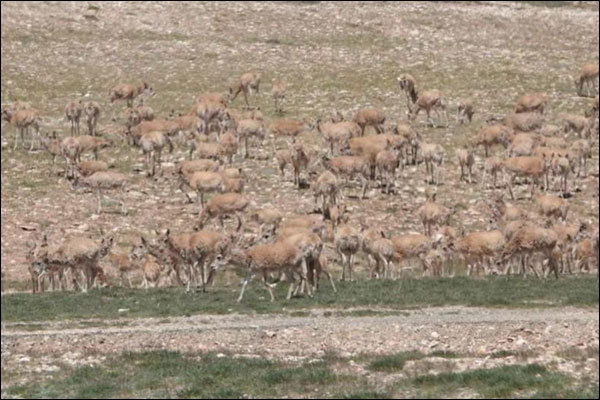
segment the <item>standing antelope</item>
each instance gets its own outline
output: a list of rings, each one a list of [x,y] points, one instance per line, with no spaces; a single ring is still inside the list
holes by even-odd
[[[411,120],[415,120],[421,110],[425,110],[427,116],[427,120],[434,128],[439,126],[433,121],[430,115],[431,111],[434,110],[439,120],[441,118],[439,110],[443,110],[444,112],[446,122],[444,126],[448,127],[448,117],[446,107],[442,93],[438,90],[429,90],[420,94],[415,104],[416,107],[411,114]]]
[[[35,130],[34,135],[31,140],[30,150],[33,150],[35,137],[40,137],[40,119],[38,114],[36,111],[29,109],[16,109],[12,107],[6,107],[2,109],[2,119],[12,124],[16,127],[17,131],[15,135],[15,142],[14,149],[17,149],[19,136],[24,148],[25,144],[24,137],[31,126]]]
[[[83,109],[82,100],[77,101],[71,101],[66,105],[65,110],[66,119],[70,122],[71,126],[70,132],[72,137],[76,131],[76,135],[80,135],[80,120],[82,113]]]
[[[88,128],[88,135],[94,136],[97,135],[96,127],[97,123],[100,113],[100,107],[98,103],[94,101],[90,101],[83,104],[83,113],[85,114]]]
[[[408,116],[412,113],[411,103],[416,103],[418,98],[418,93],[416,89],[416,79],[412,75],[408,74],[402,74],[396,79],[401,89],[404,93],[406,97],[406,101],[408,110]]]
[[[285,99],[286,91],[286,86],[280,81],[278,80],[274,82],[272,90],[272,95],[274,100],[275,112],[278,113],[283,113],[283,106],[282,104]]]

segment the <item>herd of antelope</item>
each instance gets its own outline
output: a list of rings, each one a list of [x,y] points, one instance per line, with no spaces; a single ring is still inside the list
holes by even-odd
[[[588,108],[577,114],[548,115],[546,94],[532,93],[522,95],[510,115],[487,118],[464,146],[455,152],[456,165],[460,167],[460,181],[486,193],[489,224],[485,231],[466,233],[450,218],[456,210],[437,196],[436,186],[445,183],[447,154],[443,146],[422,136],[415,121],[422,110],[431,126],[449,129],[448,105],[441,90],[420,90],[416,77],[403,73],[396,81],[406,100],[408,118],[390,126],[383,110],[369,107],[345,114],[338,111],[314,121],[278,118],[267,124],[260,109],[249,104],[260,93],[261,73],[245,73],[230,87],[228,95],[201,92],[187,113],[170,112],[169,117],[160,120],[145,100],[155,95],[153,87],[144,82],[140,85],[118,84],[109,90],[110,103],[126,101],[122,132],[127,144],[141,149],[147,175],[163,174],[161,159],[164,148],[182,150],[170,176],[182,193],[181,202],[197,202],[198,214],[188,232],[172,232],[164,226],[154,239],[143,236],[128,251],[112,252],[113,235],[104,235],[98,242],[86,236],[69,236],[52,248],[45,233],[28,243],[27,257],[33,292],[44,291],[46,285],[86,289],[110,283],[99,262],[106,256],[119,274],[121,285],[131,284],[131,272],[141,271],[144,287],[181,284],[188,291],[214,285],[216,273],[223,270],[229,284],[233,270],[246,272],[238,302],[253,274],[259,274],[273,301],[272,288],[282,279],[290,282],[287,298],[302,293],[311,296],[318,288],[319,277],[324,273],[335,291],[325,247],[336,249],[342,280],[353,280],[356,256],[362,252],[369,278],[392,279],[402,278],[404,270],[416,267],[429,276],[452,275],[459,259],[466,265],[469,274],[531,274],[538,276],[598,272],[598,221],[586,221],[569,211],[569,183],[575,180],[596,183],[599,177],[588,174],[587,168],[598,134],[598,65],[585,65],[575,83],[577,95],[593,98]],[[115,145],[115,139],[103,136],[97,126],[102,108],[98,102],[71,101],[66,105],[65,116],[70,125],[70,135],[58,139],[56,132],[41,134],[42,116],[27,102],[17,102],[2,108],[2,118],[16,128],[14,147],[25,146],[25,135],[32,130],[30,150],[35,148],[35,139],[52,156],[65,158],[64,175],[74,188],[82,184],[97,192],[97,213],[102,213],[102,193],[107,190],[120,193],[121,213],[127,215],[128,171],[113,171],[98,155]],[[346,198],[365,199],[370,188],[381,187],[383,196],[394,196],[403,168],[422,165],[429,187],[425,204],[409,205],[423,224],[423,232],[390,236],[383,226],[369,226],[358,211],[349,212]],[[293,169],[293,181],[300,195],[314,196],[316,211],[312,214],[286,215],[278,208],[260,208],[243,193],[261,170],[243,170],[242,161],[250,156],[265,164],[274,159],[283,179],[288,165]],[[455,124],[471,124],[477,108],[470,99],[457,100]],[[285,83],[277,79],[272,86],[274,113],[282,116],[287,95]],[[304,139],[308,133],[317,131],[325,150],[316,152]],[[245,111],[232,108],[238,94],[244,95]],[[80,135],[81,118],[87,123],[87,135]],[[527,208],[513,202],[518,198],[531,202]],[[267,152],[271,156],[258,159],[258,150]],[[359,183],[361,193],[349,193]],[[475,154],[482,146],[481,159]],[[272,146],[262,146],[266,138]],[[93,158],[81,159],[88,152]]]

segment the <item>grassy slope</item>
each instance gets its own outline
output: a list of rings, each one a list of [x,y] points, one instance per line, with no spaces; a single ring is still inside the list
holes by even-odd
[[[338,282],[338,294],[333,293],[328,283],[322,281],[320,290],[314,299],[304,298],[284,301],[287,284],[280,284],[276,291],[276,303],[268,302],[268,295],[256,279],[252,282],[241,305],[235,302],[238,292],[237,288],[211,288],[209,293],[185,294],[181,288],[169,288],[149,290],[136,290],[117,288],[94,290],[87,294],[68,292],[45,293],[33,296],[28,293],[5,295],[1,298],[3,322],[53,320],[76,318],[119,318],[119,316],[138,317],[182,316],[205,313],[275,313],[290,309],[299,310],[314,308],[383,307],[397,309],[432,306],[454,305],[520,307],[579,305],[584,306],[597,305],[599,300],[598,282],[596,277],[575,277],[557,280],[551,279],[546,280],[526,279],[519,277],[495,277],[484,279],[473,279],[464,277],[434,279],[409,279],[398,281],[364,281],[349,283]],[[118,309],[129,309],[126,313],[119,314]]]

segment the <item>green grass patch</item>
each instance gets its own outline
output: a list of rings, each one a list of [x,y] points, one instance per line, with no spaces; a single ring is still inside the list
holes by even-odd
[[[484,398],[521,397],[525,393],[534,393],[542,392],[556,395],[571,382],[570,378],[560,374],[548,371],[545,367],[535,364],[524,366],[518,365],[506,366],[490,369],[477,370],[459,373],[441,373],[437,375],[427,375],[414,378],[410,383],[423,391],[428,395],[438,394],[450,395],[460,389],[466,388],[475,390]]]
[[[376,393],[365,379],[334,374],[327,362],[291,364],[259,358],[234,357],[227,355],[207,354],[194,358],[171,351],[151,351],[138,353],[125,353],[99,366],[68,367],[53,379],[30,384],[11,386],[4,393],[10,397],[43,398],[107,398],[126,397],[227,398],[243,398],[277,397],[295,395],[305,397],[308,392],[311,397],[358,398],[357,394]]]
[[[465,277],[426,279],[408,279],[396,281],[375,281],[339,282],[337,295],[325,281],[314,298],[299,298],[286,301],[287,284],[282,283],[275,289],[276,301],[272,303],[268,300],[268,295],[256,279],[250,284],[241,304],[236,303],[239,288],[211,288],[207,293],[185,294],[183,288],[161,288],[149,290],[131,289],[117,287],[99,290],[92,290],[86,294],[75,292],[48,292],[40,294],[20,293],[3,295],[1,299],[2,312],[1,317],[2,322],[54,320],[86,318],[153,317],[184,316],[199,314],[258,313],[282,313],[319,308],[338,308],[342,311],[349,308],[385,307],[387,312],[420,307],[457,305],[491,307],[538,307],[542,303],[544,307],[561,306],[598,306],[598,282],[596,277],[584,276],[541,280],[510,276],[476,279]],[[129,310],[119,313],[119,309]]]
[[[381,372],[394,372],[401,371],[404,367],[407,361],[414,360],[418,360],[422,359],[426,357],[423,353],[416,351],[408,351],[406,352],[402,352],[390,355],[381,356],[372,361],[368,364],[367,369],[374,371]]]

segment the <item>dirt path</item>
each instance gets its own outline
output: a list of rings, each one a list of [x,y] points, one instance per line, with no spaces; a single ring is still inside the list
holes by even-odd
[[[452,307],[405,311],[400,315],[358,317],[354,316],[331,316],[325,311],[301,317],[275,315],[253,316],[199,316],[163,319],[158,318],[92,321],[95,327],[72,328],[83,321],[66,321],[48,324],[44,330],[23,330],[22,324],[2,324],[2,360],[10,355],[27,353],[33,349],[44,354],[93,351],[100,354],[151,349],[168,349],[192,352],[201,351],[226,351],[260,353],[276,357],[288,355],[318,356],[327,350],[351,355],[358,352],[373,353],[387,353],[405,350],[448,350],[465,353],[521,349],[546,351],[571,346],[598,346],[598,308],[584,309],[574,308],[518,310]]]

